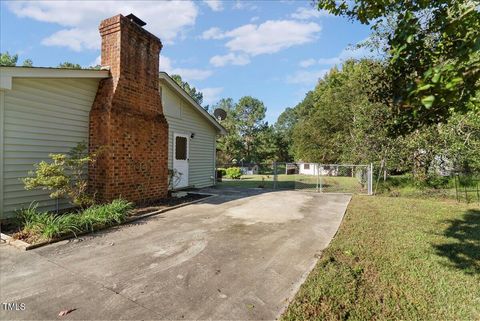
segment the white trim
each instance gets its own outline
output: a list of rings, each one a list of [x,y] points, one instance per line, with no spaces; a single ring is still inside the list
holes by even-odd
[[[183,186],[178,187],[178,186],[173,188],[174,190],[180,188],[184,188],[190,186],[190,135],[186,133],[180,132],[174,132],[173,137],[173,143],[172,141],[173,146],[172,151],[173,151],[172,160],[172,167],[175,171],[175,162],[177,162],[181,160],[176,160],[176,138],[178,137],[182,137],[186,138],[187,145],[186,148],[186,169],[187,171],[186,176],[187,176],[186,180],[186,184]]]
[[[225,135],[227,130],[221,125],[203,108],[189,95],[170,77],[167,73],[163,71],[159,73],[159,79],[164,81],[173,89],[178,93],[198,111],[206,119],[215,127],[216,127],[220,134]]]
[[[214,147],[213,152],[213,185],[215,186],[217,182],[216,174],[216,137],[212,138],[214,139],[213,143]]]
[[[18,77],[27,78],[99,78],[101,79],[110,77],[110,72],[106,70],[72,69],[58,68],[25,67],[0,67],[0,89],[12,89],[12,78]]]
[[[0,220],[3,216],[4,206],[4,135],[5,103],[5,92],[2,90],[0,90]]]

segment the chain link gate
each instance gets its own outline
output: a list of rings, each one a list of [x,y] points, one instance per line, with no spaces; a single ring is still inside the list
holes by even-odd
[[[247,163],[233,164],[222,164],[217,165],[217,187],[252,188],[261,188],[279,190],[299,190],[316,192],[321,193],[340,193],[363,194],[372,195],[373,178],[372,180],[373,170],[372,165],[336,164],[302,163],[280,163],[258,164]],[[234,178],[228,175],[236,171],[242,175]]]
[[[348,193],[373,195],[373,165],[337,164],[303,163],[274,163],[274,189],[289,189],[311,191],[322,193]]]

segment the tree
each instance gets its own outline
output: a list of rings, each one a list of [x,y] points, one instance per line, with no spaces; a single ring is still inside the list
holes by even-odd
[[[70,62],[63,62],[58,65],[58,68],[71,69],[82,69],[82,66],[78,64]]]
[[[31,59],[27,59],[23,62],[22,66],[25,67],[33,67],[33,61]]]
[[[55,199],[63,197],[67,197],[74,206],[86,207],[93,204],[93,198],[87,194],[87,189],[88,185],[86,177],[86,165],[94,160],[96,156],[88,154],[86,143],[80,143],[67,154],[50,154],[51,162],[42,161],[35,165],[35,172],[29,172],[30,176],[23,179],[25,189],[29,190],[39,188],[46,190],[51,191],[50,198]]]
[[[194,87],[192,86],[187,82],[182,80],[181,76],[176,74],[172,74],[171,77],[181,88],[185,90],[190,97],[191,97],[201,106],[203,102],[203,93],[199,91]],[[204,107],[207,111],[208,109],[208,105],[206,108]]]
[[[12,55],[10,55],[8,51],[7,52],[1,53],[0,56],[0,66],[13,67],[17,65],[18,59],[18,54]],[[22,64],[22,66],[27,67],[32,67],[33,63],[31,59],[26,59]]]
[[[294,128],[300,118],[305,117],[309,114],[314,107],[313,91],[309,91],[301,102],[292,108],[286,108],[279,116],[274,126],[274,135],[277,154],[277,160],[283,162],[290,162],[294,160],[293,142],[292,137]]]
[[[264,160],[259,158],[258,151],[260,147],[259,134],[269,126],[264,120],[266,112],[266,108],[263,103],[259,100],[250,96],[243,96],[235,106],[235,112],[234,112],[236,123],[236,127],[241,138],[242,136],[243,149],[242,153],[243,155],[242,159],[247,162],[260,162]]]
[[[234,103],[232,98],[222,98],[214,107],[215,109],[218,108],[224,109],[227,115],[225,119],[220,121],[221,125],[226,129],[227,133],[226,135],[220,137],[217,141],[217,147],[218,151],[217,156],[217,162],[221,164],[227,164],[232,163],[233,160],[237,160],[241,158],[242,140],[237,129],[236,122],[235,108]]]
[[[262,163],[275,161],[277,158],[277,145],[275,140],[274,127],[269,125],[264,120],[265,118],[266,108],[261,100],[248,96],[242,97],[235,105],[232,98],[222,99],[213,107],[225,110],[227,114],[226,119],[219,121],[227,129],[227,134],[219,138],[217,142],[218,153],[217,154],[217,161],[221,164],[242,163]]]
[[[10,55],[8,51],[0,54],[0,65],[3,66],[11,67],[16,66],[18,59],[18,54],[12,55]]]
[[[383,92],[384,102],[393,107],[397,117],[395,129],[402,133],[408,133],[421,126],[447,121],[453,112],[464,114],[469,111],[478,112],[480,108],[480,103],[476,97],[480,84],[480,19],[479,2],[475,0],[454,0],[418,1],[404,0],[394,1],[372,0],[339,1],[333,0],[316,0],[317,7],[328,11],[333,14],[355,19],[364,24],[371,24],[372,31],[378,31],[385,23],[386,19],[394,19],[391,30],[387,35],[386,53],[388,78],[391,83]]]

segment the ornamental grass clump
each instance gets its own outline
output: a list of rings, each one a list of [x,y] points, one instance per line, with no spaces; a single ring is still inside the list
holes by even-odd
[[[42,212],[38,210],[37,205],[30,206],[29,208],[19,211],[18,215],[22,229],[13,235],[14,238],[23,240],[29,243],[36,243],[70,235],[76,236],[77,234],[96,230],[106,227],[123,223],[127,219],[129,211],[133,208],[133,204],[123,199],[117,199],[108,204],[96,205],[92,206],[82,211],[62,214],[58,214],[47,212]]]

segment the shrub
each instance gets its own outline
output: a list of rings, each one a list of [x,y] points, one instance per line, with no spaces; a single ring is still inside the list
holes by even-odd
[[[242,175],[240,168],[236,167],[231,167],[226,169],[226,175],[232,179],[240,179]]]
[[[22,230],[14,235],[15,238],[22,239],[32,242],[44,239],[48,240],[67,235],[96,230],[97,229],[122,223],[126,220],[128,213],[132,208],[132,203],[121,199],[117,199],[107,204],[92,206],[80,212],[59,215],[47,212],[39,212],[36,205],[20,211],[18,215],[21,221],[22,226]]]
[[[55,199],[67,196],[72,204],[84,208],[93,204],[93,199],[87,193],[86,165],[94,160],[94,156],[88,154],[86,143],[79,143],[76,147],[72,148],[68,154],[50,154],[51,162],[42,161],[34,165],[35,171],[29,173],[30,177],[23,179],[25,189],[29,190],[37,188],[41,188],[45,190],[51,191],[50,198]]]

